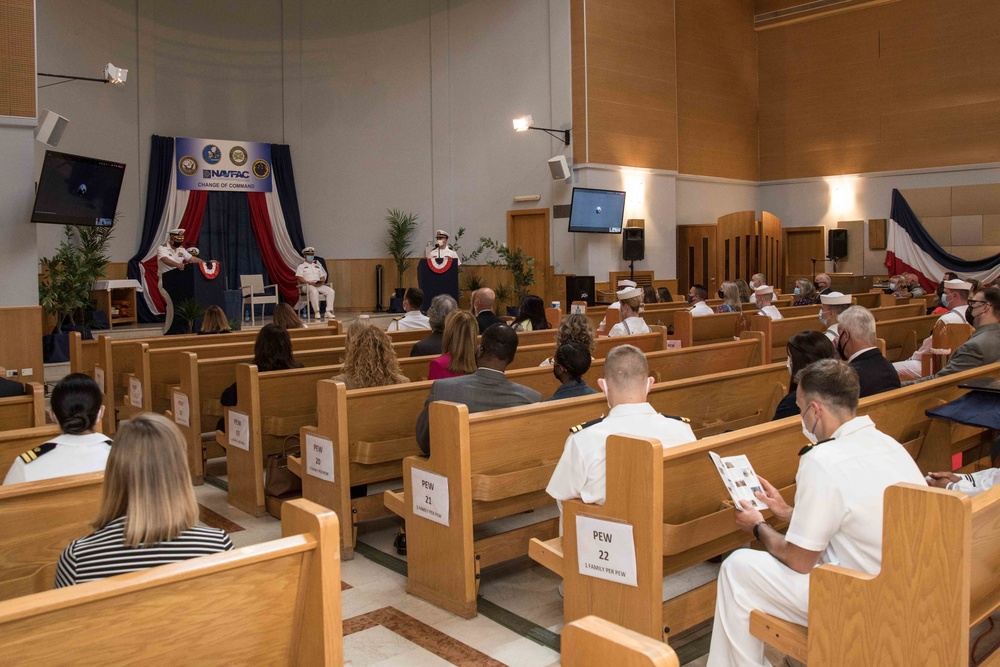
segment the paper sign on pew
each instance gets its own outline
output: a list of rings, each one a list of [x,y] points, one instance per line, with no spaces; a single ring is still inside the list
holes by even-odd
[[[229,444],[247,451],[249,450],[249,420],[247,415],[233,410],[228,410],[228,423],[227,432]]]
[[[173,396],[173,410],[174,420],[178,425],[187,427],[190,426],[190,403],[187,395],[181,392],[174,391]]]
[[[94,378],[100,389],[102,396],[105,392],[105,374],[102,368],[98,367],[95,367],[94,372]]]
[[[130,403],[134,408],[142,409],[143,393],[141,380],[133,377],[129,379],[129,395]]]
[[[449,527],[449,501],[448,478],[414,467],[411,470],[411,491],[414,514]]]
[[[304,455],[306,461],[308,474],[326,481],[334,482],[334,468],[333,445],[331,440],[307,433]]]
[[[747,457],[743,455],[722,458],[710,450],[709,455],[716,467],[738,511],[742,511],[740,500],[746,501],[758,510],[767,510],[767,505],[755,497],[756,492],[763,492],[763,487]]]
[[[636,556],[632,525],[624,523],[576,515],[578,564],[579,574],[637,587],[637,571]]]

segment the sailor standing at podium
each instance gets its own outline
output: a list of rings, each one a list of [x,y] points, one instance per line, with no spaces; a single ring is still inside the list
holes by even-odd
[[[436,231],[434,244],[428,246],[426,256],[433,261],[439,268],[444,265],[448,259],[453,259],[460,266],[461,260],[458,254],[448,245],[449,234],[441,229]]]
[[[171,297],[163,285],[163,278],[166,273],[174,269],[183,270],[187,263],[203,263],[203,260],[193,254],[183,247],[185,231],[182,227],[169,231],[169,238],[167,242],[159,246],[157,251],[158,265],[158,288],[166,303],[166,311],[163,332],[167,333],[172,325],[174,307]]]

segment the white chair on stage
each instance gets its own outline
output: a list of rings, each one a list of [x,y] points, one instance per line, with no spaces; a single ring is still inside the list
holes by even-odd
[[[311,311],[309,304],[307,290],[307,285],[303,284],[298,284],[299,298],[294,308],[297,313],[304,307],[307,308],[307,320],[314,318],[319,318],[324,309],[322,306],[318,312]],[[325,310],[330,313],[331,319],[334,315],[334,304],[332,298],[330,303],[326,304]],[[323,292],[319,292],[318,296],[319,302],[326,303],[327,297]],[[335,290],[333,290],[332,284],[328,282],[326,286],[330,288],[334,293],[335,300]],[[308,314],[312,312],[312,316]]]
[[[263,285],[263,276],[260,274],[252,274],[250,275],[240,275],[240,279],[242,295],[242,301],[244,305],[249,301],[251,313],[251,325],[255,324],[255,305],[278,304],[279,302],[276,285]],[[262,318],[264,312],[262,307]]]

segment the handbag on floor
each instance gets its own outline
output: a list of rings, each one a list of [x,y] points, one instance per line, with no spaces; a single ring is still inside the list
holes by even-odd
[[[268,456],[266,461],[264,490],[266,496],[283,499],[302,495],[302,480],[288,469],[288,455],[298,456],[300,452],[298,441],[298,436],[288,436],[285,440],[282,453]],[[295,442],[294,448],[289,449],[288,444],[293,438]]]

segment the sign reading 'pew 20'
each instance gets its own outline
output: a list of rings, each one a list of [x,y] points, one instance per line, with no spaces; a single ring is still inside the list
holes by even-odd
[[[233,141],[193,138],[176,138],[175,146],[177,190],[186,190],[268,192],[272,191],[271,168],[271,145],[267,143]]]

